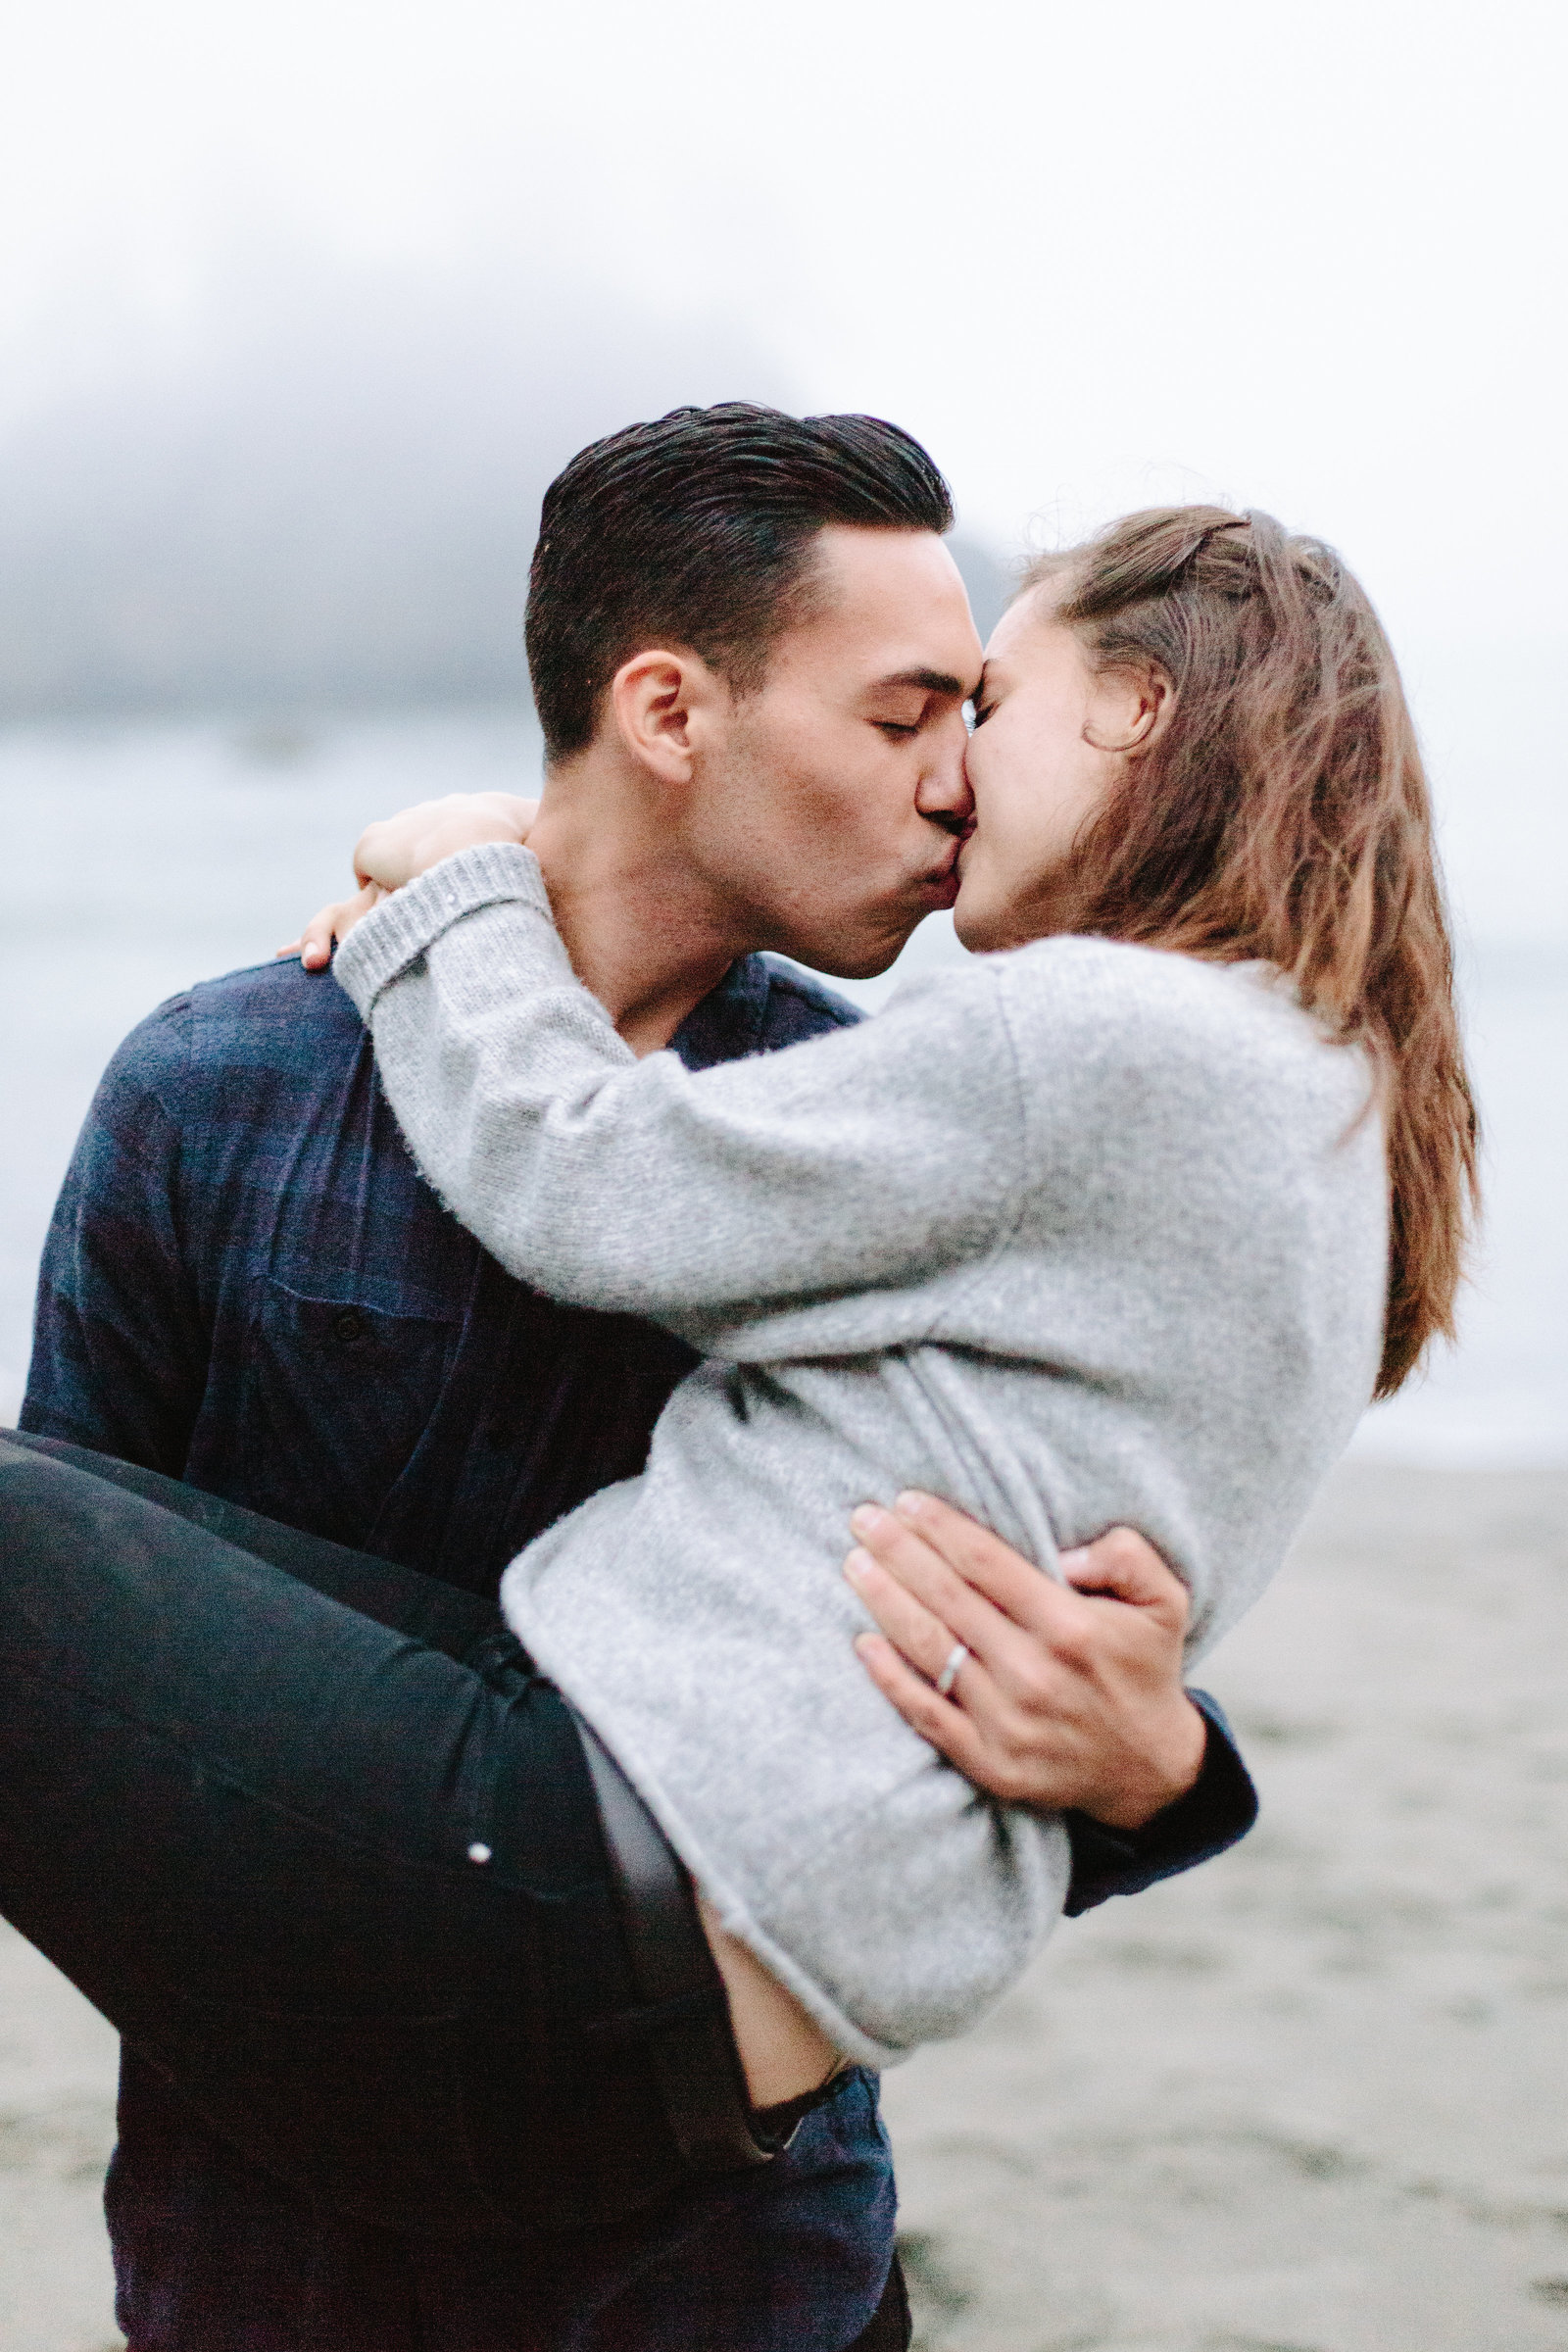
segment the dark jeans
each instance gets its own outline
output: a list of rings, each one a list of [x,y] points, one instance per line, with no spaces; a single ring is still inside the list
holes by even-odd
[[[488,1602],[410,1571],[303,1536],[169,1482],[48,1444],[0,1439],[0,1663],[6,1693],[0,1740],[0,1907],[238,2152],[355,2223],[433,2240],[560,2231],[659,2236],[694,2198],[756,2194],[748,2182],[692,2182],[671,2140],[645,2047],[587,2030],[636,2005],[583,1754],[564,1702],[523,1660]]]

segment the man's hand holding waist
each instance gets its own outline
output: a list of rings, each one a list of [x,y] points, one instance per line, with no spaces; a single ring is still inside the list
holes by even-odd
[[[1138,1830],[1195,1787],[1203,1764],[1208,1727],[1182,1686],[1183,1642],[1190,1605],[1185,1588],[1147,1542],[1128,1529],[1113,1529],[1090,1546],[1060,1555],[1066,1587],[1042,1574],[990,1531],[932,1496],[906,1494],[890,1512],[867,1504],[852,1520],[858,1544],[844,1572],[882,1632],[862,1636],[857,1646],[869,1674],[906,1721],[972,1782],[1008,1803],[1054,1811],[1079,1810],[1116,1830]]]

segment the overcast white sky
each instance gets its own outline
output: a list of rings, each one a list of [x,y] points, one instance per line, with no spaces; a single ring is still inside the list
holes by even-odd
[[[552,9],[484,0],[53,0],[8,1],[0,76],[0,412],[19,414],[66,381],[111,374],[147,346],[199,338],[212,285],[256,255],[482,277],[498,304],[536,280],[540,253],[605,295],[679,322],[733,321],[777,357],[803,407],[873,408],[920,432],[953,477],[966,524],[1002,547],[1154,497],[1219,492],[1334,538],[1383,604],[1441,748],[1456,727],[1471,765],[1494,733],[1510,773],[1563,762],[1543,670],[1563,638],[1564,66],[1563,7],[1328,0],[1309,9],[1226,0],[1066,8],[1036,0],[808,0],[786,11],[682,0],[658,8],[599,0]],[[1484,815],[1476,797],[1460,845],[1486,906],[1511,889],[1559,928],[1539,854],[1521,873],[1523,800]],[[1564,792],[1531,785],[1528,821],[1568,864]],[[1494,710],[1464,683],[1471,646],[1501,662]]]

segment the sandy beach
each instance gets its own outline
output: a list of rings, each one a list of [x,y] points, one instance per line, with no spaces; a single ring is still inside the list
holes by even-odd
[[[1240,1850],[1185,1880],[1068,1927],[980,2033],[888,2077],[886,2103],[900,2157],[906,2246],[924,2352],[1538,2352],[1568,2340],[1568,1472],[1437,1472],[1355,1465],[1341,1470],[1277,1588],[1204,1670],[1238,1723],[1264,1795],[1263,1823]],[[27,1947],[8,1936],[0,1958],[0,2352],[100,2352],[117,2343],[97,2196],[112,2131],[113,2037]]]

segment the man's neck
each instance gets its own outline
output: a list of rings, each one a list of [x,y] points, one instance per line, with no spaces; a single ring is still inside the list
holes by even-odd
[[[681,1023],[751,944],[742,934],[735,908],[724,906],[685,856],[673,829],[611,763],[599,764],[591,752],[548,779],[529,844],[540,859],[558,928],[578,977],[607,1009],[624,1041],[640,1055],[665,1046]]]

